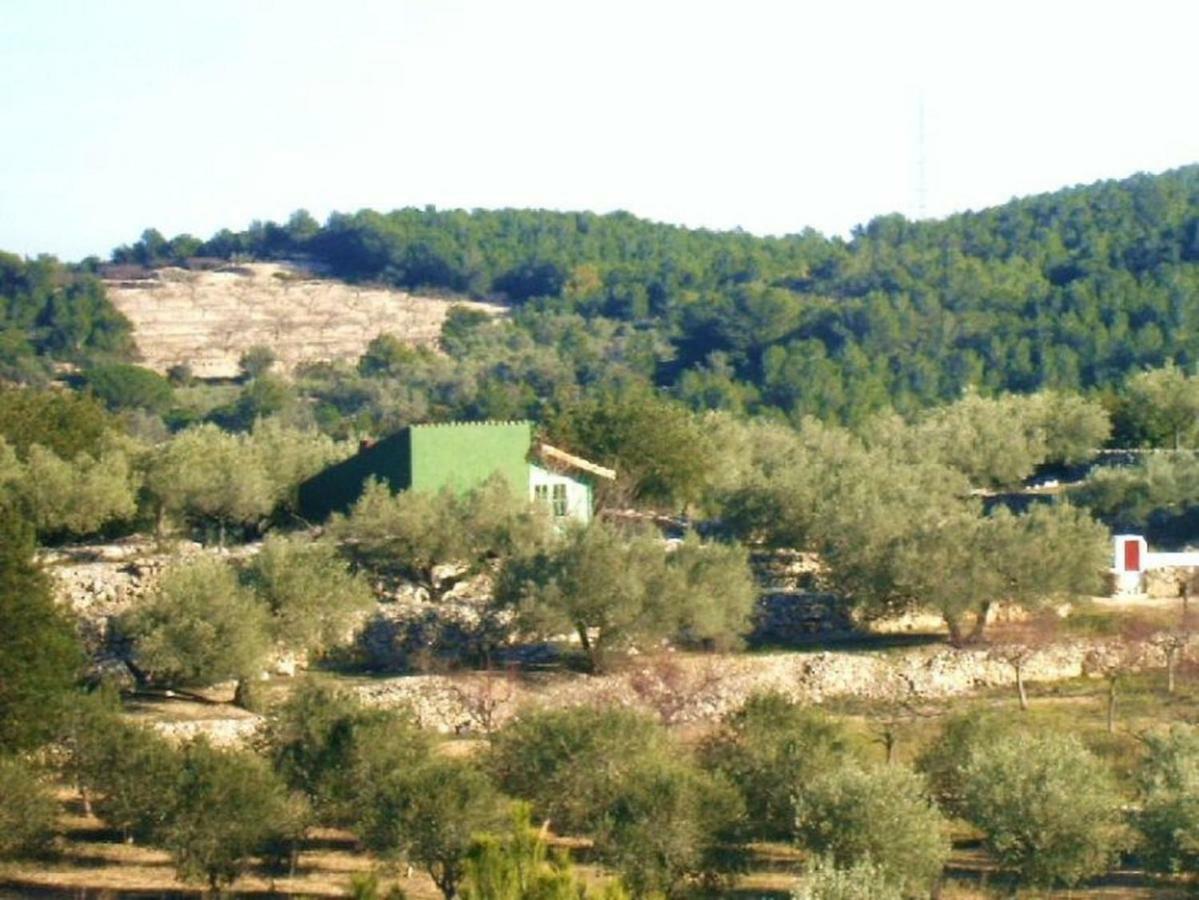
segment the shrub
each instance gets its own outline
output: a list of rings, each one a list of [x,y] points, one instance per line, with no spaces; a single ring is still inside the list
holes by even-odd
[[[86,374],[86,382],[92,393],[111,410],[144,409],[160,414],[169,409],[173,401],[173,390],[170,381],[150,370],[139,366],[127,364],[110,364],[92,367]]]
[[[83,451],[97,456],[104,447],[107,436],[118,428],[116,420],[95,398],[74,392],[0,387],[0,433],[16,450],[23,459],[32,445],[40,445],[63,459],[70,460]]]
[[[239,367],[244,376],[251,379],[255,379],[267,373],[277,360],[276,354],[269,346],[261,345],[255,345],[246,350],[239,359]]]

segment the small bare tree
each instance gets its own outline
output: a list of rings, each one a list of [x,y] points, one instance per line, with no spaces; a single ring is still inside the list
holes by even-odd
[[[516,670],[512,666],[503,671],[489,671],[476,674],[463,684],[455,684],[450,688],[467,716],[466,726],[481,730],[489,740],[501,724],[502,713],[512,705],[516,695]]]
[[[682,721],[688,708],[697,698],[708,694],[719,684],[721,677],[718,667],[710,660],[704,660],[693,668],[685,666],[673,655],[663,654],[648,661],[647,665],[639,669],[629,677],[629,686],[641,701],[658,716],[663,725],[674,725]]]
[[[877,734],[872,741],[883,746],[887,766],[896,762],[900,731],[903,726],[919,718],[936,718],[941,712],[921,707],[918,702],[920,698],[914,680],[906,674],[899,673],[899,677],[904,681],[905,689],[900,696],[892,701],[876,725]]]
[[[1056,639],[1061,621],[1054,611],[1045,611],[1022,622],[1007,625],[998,634],[988,654],[988,658],[1006,663],[1013,669],[1020,709],[1026,712],[1029,706],[1026,685],[1024,678],[1027,665],[1033,657]]]
[[[1119,682],[1123,677],[1134,669],[1143,657],[1145,644],[1142,640],[1138,640],[1130,634],[1127,640],[1092,649],[1084,658],[1084,672],[1100,674],[1107,683],[1106,723],[1108,734],[1114,734]]]
[[[1165,657],[1167,678],[1167,692],[1171,694],[1175,692],[1178,664],[1184,660],[1187,647],[1199,627],[1199,615],[1192,611],[1189,604],[1190,584],[1190,576],[1184,576],[1179,579],[1178,593],[1180,602],[1177,621],[1151,635],[1149,641],[1162,651]]]
[[[1174,694],[1176,686],[1176,675],[1179,663],[1184,657],[1194,629],[1192,622],[1184,627],[1159,631],[1149,638],[1150,643],[1162,651],[1166,661],[1167,693]]]

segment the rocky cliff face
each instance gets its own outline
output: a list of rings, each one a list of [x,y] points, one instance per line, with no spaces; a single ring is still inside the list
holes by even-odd
[[[135,341],[147,367],[165,373],[172,365],[187,364],[198,378],[223,378],[238,375],[238,360],[249,347],[265,345],[274,351],[282,368],[289,371],[301,363],[358,359],[374,337],[386,332],[414,345],[436,345],[448,309],[457,303],[498,315],[505,311],[500,306],[416,295],[386,288],[358,286],[320,278],[291,264],[255,263],[205,271],[165,268],[148,272],[144,277],[106,281],[109,298],[134,326]]]

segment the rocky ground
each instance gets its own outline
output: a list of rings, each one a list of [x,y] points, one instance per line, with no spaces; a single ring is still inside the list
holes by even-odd
[[[705,655],[668,651],[627,660],[611,673],[589,677],[557,667],[542,671],[516,666],[490,674],[470,672],[344,678],[344,684],[370,704],[393,708],[408,707],[425,726],[443,733],[483,734],[531,707],[620,704],[648,709],[669,724],[682,725],[714,721],[760,690],[777,690],[812,704],[844,697],[899,703],[935,701],[1014,683],[1014,670],[995,647],[957,650],[933,639],[921,645],[869,651],[855,647]],[[170,561],[218,551],[185,541],[163,547],[143,538],[125,542],[45,551],[42,558],[57,584],[60,600],[74,611],[99,670],[127,679],[128,675],[108,637],[112,621],[140,597]],[[412,662],[414,652],[433,647],[425,664],[438,665],[436,642],[450,642],[480,626],[478,598],[486,585],[476,580],[434,607],[414,589],[392,586],[374,612],[356,628],[357,651],[378,664]],[[1150,642],[1076,640],[1057,641],[1029,652],[1023,666],[1026,681],[1047,682],[1100,674],[1111,665],[1132,669],[1164,667],[1163,650]],[[846,621],[832,614],[830,597],[783,589],[764,597],[758,627],[778,640],[812,635],[828,624],[830,635],[843,635]],[[224,704],[200,705],[178,702],[152,716],[158,728],[181,738],[203,732],[222,743],[246,740],[258,728],[259,718]],[[279,659],[263,677],[291,676],[296,669],[294,660]],[[913,619],[888,623],[890,632],[931,624]],[[240,547],[234,555],[251,555],[256,547]],[[212,696],[226,699],[219,688]]]
[[[107,292],[113,303],[133,324],[135,341],[145,365],[162,373],[177,364],[187,364],[198,378],[226,378],[238,375],[240,356],[252,346],[267,345],[276,353],[280,367],[287,372],[304,362],[359,359],[371,340],[386,332],[414,345],[435,346],[448,310],[455,302],[500,315],[504,307],[414,294],[382,287],[360,286],[320,278],[292,264],[253,263],[205,271],[166,268],[139,272],[136,278],[106,280]]]
[[[711,723],[741,705],[748,696],[761,691],[778,691],[810,704],[847,697],[900,704],[943,700],[991,688],[1014,685],[1014,669],[987,649],[957,650],[944,645],[880,653],[840,651],[758,653],[723,655],[668,654],[625,665],[618,673],[596,676],[561,673],[529,675],[481,674],[405,676],[378,680],[356,688],[368,703],[389,707],[409,707],[424,726],[443,732],[484,733],[530,708],[617,704],[646,709],[672,725]],[[1042,682],[1101,675],[1107,661],[1119,658],[1130,670],[1164,667],[1164,656],[1150,644],[1131,649],[1120,642],[1065,641],[1035,652],[1026,663],[1025,679]]]

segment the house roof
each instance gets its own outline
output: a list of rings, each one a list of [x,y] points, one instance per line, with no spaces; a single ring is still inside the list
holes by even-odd
[[[537,453],[544,461],[563,465],[609,480],[615,480],[616,472],[612,469],[603,467],[545,443],[539,443]]]

